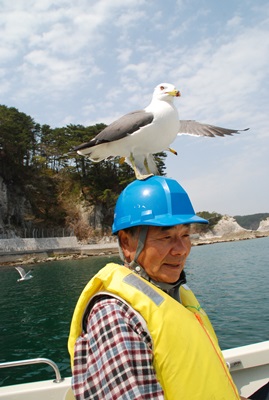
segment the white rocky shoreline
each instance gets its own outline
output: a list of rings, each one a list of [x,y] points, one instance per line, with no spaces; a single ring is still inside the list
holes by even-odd
[[[214,227],[213,229],[209,231],[204,235],[193,241],[193,245],[198,245],[209,244],[250,239],[265,237],[269,236],[269,218],[261,222],[257,230],[250,230],[243,228],[236,222],[235,218],[230,216],[224,215],[220,220]]]

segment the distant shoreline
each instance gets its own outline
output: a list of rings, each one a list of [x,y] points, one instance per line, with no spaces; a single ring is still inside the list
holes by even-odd
[[[35,251],[5,252],[0,252],[0,266],[32,265],[46,262],[76,259],[77,260],[95,256],[99,256],[118,255],[118,245],[115,241],[111,243],[88,245],[81,245],[75,248],[51,249]],[[218,243],[223,243],[235,241],[255,239],[261,238],[269,236],[269,232],[264,232],[250,231],[248,232],[240,232],[236,234],[231,234],[220,237],[213,237],[193,239],[192,244],[193,247]]]
[[[113,243],[109,244],[81,245],[75,248],[70,248],[38,250],[13,252],[0,252],[0,267],[5,266],[28,265],[60,260],[77,259],[82,259],[95,256],[105,256],[113,254],[116,255],[118,254],[118,247],[117,243]]]
[[[193,246],[203,245],[210,244],[220,243],[245,240],[256,239],[257,239],[269,236],[269,231],[238,231],[240,232],[225,234],[221,237],[217,236],[203,237],[196,240],[194,239],[192,242]]]

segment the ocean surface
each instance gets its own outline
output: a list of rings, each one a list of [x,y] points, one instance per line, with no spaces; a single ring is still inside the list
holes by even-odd
[[[0,362],[13,361],[41,357],[52,359],[59,366],[62,376],[71,376],[67,348],[67,341],[70,323],[74,307],[80,293],[90,278],[108,262],[119,261],[117,256],[106,257],[90,257],[86,259],[40,263],[32,266],[34,278],[17,284],[18,274],[14,267],[0,266]],[[269,237],[249,240],[193,247],[185,269],[187,274],[188,283],[207,312],[216,330],[222,349],[245,345],[269,339]],[[51,367],[41,364],[32,366],[0,369],[0,386],[46,379],[55,379]],[[26,270],[31,268],[27,265]]]

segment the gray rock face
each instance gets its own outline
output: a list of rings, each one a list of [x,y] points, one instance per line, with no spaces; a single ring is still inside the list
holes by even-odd
[[[11,185],[7,186],[0,175],[0,234],[2,238],[6,235],[10,237],[16,237],[15,231],[14,227],[18,227],[23,231],[30,223],[32,215],[33,215],[31,205],[24,195],[19,191],[18,187]]]
[[[257,230],[257,231],[264,232],[269,232],[269,216],[268,218],[260,222],[260,224]]]

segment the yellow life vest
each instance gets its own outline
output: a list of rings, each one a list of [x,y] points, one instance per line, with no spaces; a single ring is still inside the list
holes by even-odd
[[[184,285],[180,292],[180,296],[185,306],[179,303],[168,295],[127,268],[116,264],[110,263],[98,272],[85,287],[79,299],[72,318],[68,347],[71,358],[71,366],[73,363],[75,342],[82,332],[83,317],[92,297],[99,292],[108,292],[124,300],[141,315],[146,322],[153,342],[154,362],[154,367],[158,379],[163,389],[166,400],[230,400],[241,399],[228,370],[217,342],[215,334],[207,316],[200,306],[192,292]]]

